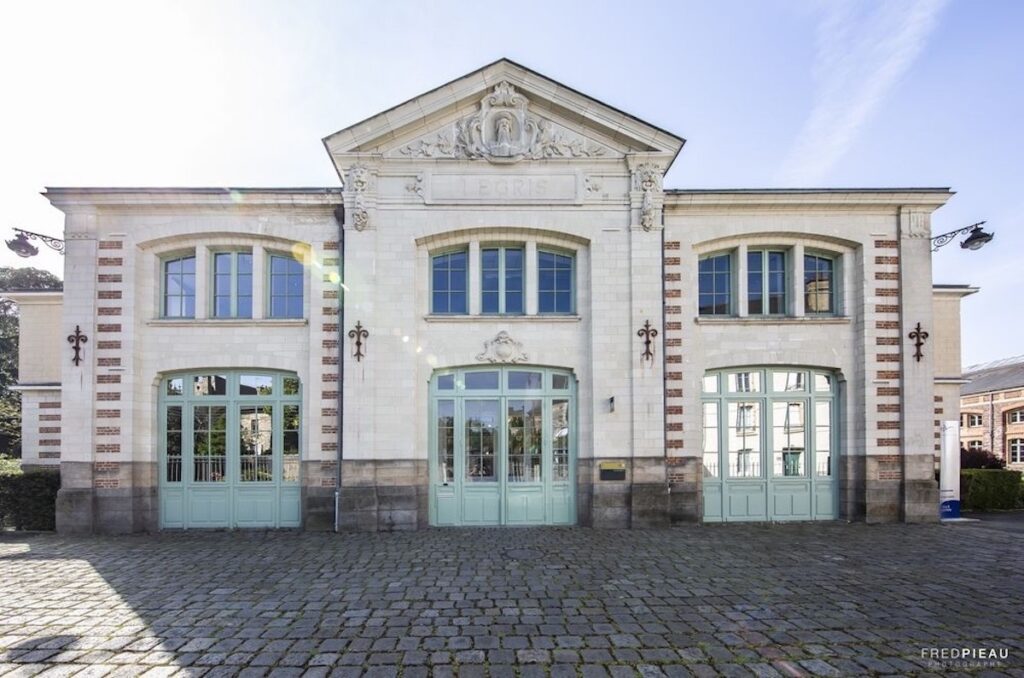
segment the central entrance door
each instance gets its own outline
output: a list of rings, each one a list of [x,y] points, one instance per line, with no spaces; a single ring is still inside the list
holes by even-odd
[[[575,381],[568,371],[522,367],[438,371],[431,381],[431,522],[435,525],[520,525],[573,524],[575,520]]]

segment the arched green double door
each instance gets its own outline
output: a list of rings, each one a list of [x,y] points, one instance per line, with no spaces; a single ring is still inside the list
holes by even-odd
[[[518,366],[443,370],[435,373],[431,381],[430,426],[430,523],[440,526],[471,525],[554,525],[575,523],[576,382],[572,374],[564,370]]]

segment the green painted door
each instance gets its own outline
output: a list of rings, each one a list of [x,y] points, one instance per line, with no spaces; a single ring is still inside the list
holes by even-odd
[[[792,367],[746,368],[708,372],[703,381],[703,517],[706,522],[739,521],[831,520],[838,517],[835,456],[837,448],[837,380],[832,372]]]
[[[574,381],[568,372],[537,368],[501,368],[449,370],[436,373],[431,383],[430,516],[433,525],[522,525],[571,524],[575,522]]]
[[[161,381],[160,464],[160,526],[166,528],[244,528],[295,527],[300,526],[300,456],[301,404],[298,378],[285,374],[219,371],[215,373],[173,375]]]

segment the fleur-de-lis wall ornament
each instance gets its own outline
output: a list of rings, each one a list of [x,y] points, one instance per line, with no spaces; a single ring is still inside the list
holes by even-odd
[[[348,332],[348,337],[354,340],[354,343],[352,355],[359,361],[366,355],[363,350],[364,341],[363,340],[368,338],[368,331],[361,326],[361,321],[357,321],[356,327]]]
[[[79,325],[76,326],[74,334],[68,335],[67,340],[72,346],[73,352],[74,352],[72,360],[75,366],[79,365],[82,359],[81,355],[82,345],[88,342],[87,336],[82,333]]]
[[[915,341],[915,352],[914,357],[919,363],[923,356],[922,347],[929,336],[928,332],[922,330],[921,323],[918,322],[915,329],[907,337]]]
[[[646,320],[643,328],[637,331],[637,335],[644,340],[644,350],[641,355],[641,362],[648,361],[653,362],[654,354],[652,345],[654,338],[658,336],[658,331],[650,326],[650,320]]]

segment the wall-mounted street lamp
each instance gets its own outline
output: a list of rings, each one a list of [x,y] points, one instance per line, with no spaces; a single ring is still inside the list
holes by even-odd
[[[7,247],[16,254],[23,258],[28,258],[39,254],[39,249],[28,241],[33,240],[39,240],[52,249],[64,256],[65,241],[61,239],[17,228],[13,228],[16,234],[15,238],[6,241]]]
[[[947,244],[960,235],[969,233],[968,237],[961,242],[961,247],[965,249],[976,250],[982,247],[994,238],[994,234],[988,233],[982,230],[981,226],[987,222],[981,221],[966,227],[959,229],[931,238],[933,245],[932,251],[935,252],[941,247]]]

